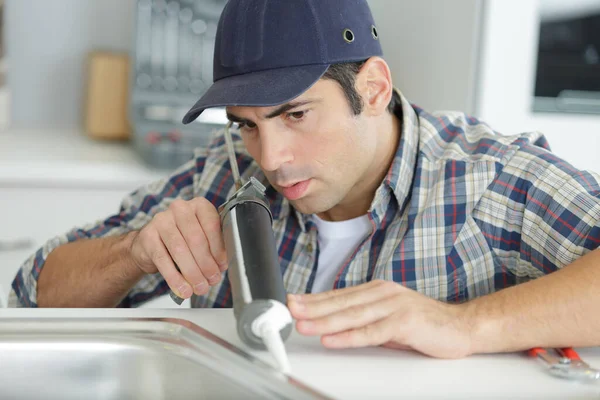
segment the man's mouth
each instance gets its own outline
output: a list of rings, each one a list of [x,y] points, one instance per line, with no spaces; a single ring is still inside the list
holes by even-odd
[[[304,196],[309,186],[311,179],[306,179],[308,180],[299,181],[289,184],[279,185],[282,189],[283,195],[289,200],[297,200]]]
[[[289,188],[290,188],[303,181],[301,180],[299,181],[295,181],[291,183],[281,184],[278,183],[277,185],[281,187],[282,189]]]

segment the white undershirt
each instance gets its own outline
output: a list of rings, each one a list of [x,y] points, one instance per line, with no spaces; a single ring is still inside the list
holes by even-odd
[[[312,291],[314,293],[332,290],[337,276],[340,270],[348,259],[354,252],[358,246],[372,231],[372,226],[367,214],[350,220],[334,222],[325,221],[313,214],[312,218],[317,227],[319,248],[318,265],[315,280],[313,284]]]

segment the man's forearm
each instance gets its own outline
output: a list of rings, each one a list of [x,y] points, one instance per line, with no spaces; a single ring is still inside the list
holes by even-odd
[[[66,244],[57,248],[48,255],[39,277],[37,285],[37,303],[39,307],[115,307],[126,295],[133,286],[145,275],[133,262],[130,255],[131,242],[137,233],[133,232],[123,236],[78,241]]]
[[[600,345],[600,320],[598,316],[600,304],[600,250],[595,250],[561,270],[538,279],[485,296],[465,304],[467,317],[466,322],[472,326],[472,353],[488,353],[523,350],[533,347],[566,347],[595,346]]]

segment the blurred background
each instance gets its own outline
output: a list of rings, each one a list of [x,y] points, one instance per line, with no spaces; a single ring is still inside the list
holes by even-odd
[[[181,124],[181,117],[212,82],[212,57],[216,24],[226,0],[0,0],[0,209],[4,213],[0,227],[0,307],[5,301],[14,274],[22,262],[49,238],[81,224],[97,220],[116,212],[123,196],[138,187],[161,178],[192,157],[194,147],[206,144],[226,122],[223,110],[213,110],[188,127]],[[600,1],[596,0],[370,0],[387,61],[392,68],[395,85],[414,103],[428,110],[460,110],[482,119],[504,135],[534,130],[545,133],[554,152],[579,168],[600,172]],[[170,306],[172,302],[164,297],[147,306]]]

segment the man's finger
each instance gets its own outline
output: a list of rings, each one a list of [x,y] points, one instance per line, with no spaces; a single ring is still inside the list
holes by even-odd
[[[193,289],[177,269],[171,257],[159,236],[158,231],[148,242],[152,249],[152,253],[149,253],[149,257],[155,265],[169,286],[175,294],[182,298],[189,298],[193,293]]]
[[[382,347],[390,349],[399,350],[414,350],[412,346],[399,344],[393,341],[391,341],[381,345]]]
[[[320,301],[305,302],[292,299],[288,302],[288,305],[293,317],[297,319],[313,319],[320,318],[359,306],[380,301],[388,297],[393,296],[399,292],[395,284],[390,282],[385,284],[375,285],[360,285],[362,290],[358,290],[350,291],[323,299]]]
[[[179,269],[184,278],[192,287],[195,293],[199,295],[203,295],[207,292],[209,287],[207,281],[193,256],[185,240],[175,223],[174,219],[166,219],[160,226],[159,233],[160,237],[172,259]]]
[[[221,229],[221,225],[220,216],[213,205],[205,199],[197,199],[195,206],[197,220],[200,224],[208,241],[209,248],[212,256],[221,271],[224,271],[227,267],[227,256]]]
[[[306,303],[327,300],[339,296],[343,296],[347,294],[356,292],[368,289],[374,287],[378,286],[386,282],[382,280],[376,280],[363,284],[349,287],[341,289],[337,289],[325,292],[318,293],[312,294],[297,294],[290,296],[292,299],[301,301]]]
[[[390,326],[390,320],[386,318],[364,326],[362,327],[342,332],[336,334],[323,336],[321,340],[322,344],[328,348],[352,348],[372,346],[378,346],[390,341],[392,337]]]
[[[301,334],[308,335],[322,335],[333,334],[345,331],[366,326],[388,317],[399,309],[399,300],[397,296],[393,296],[385,299],[381,299],[365,304],[358,304],[340,311],[321,318],[306,320],[299,320],[297,323],[297,329]]]
[[[208,285],[215,285],[220,282],[221,276],[219,268],[212,256],[206,236],[192,209],[188,207],[186,203],[180,203],[180,206],[174,207],[173,214],[177,227],[183,238],[190,252],[196,263],[197,268],[190,277],[196,279],[199,275],[201,280],[189,282],[193,284],[200,284],[195,291],[198,294],[202,294],[208,289]]]

